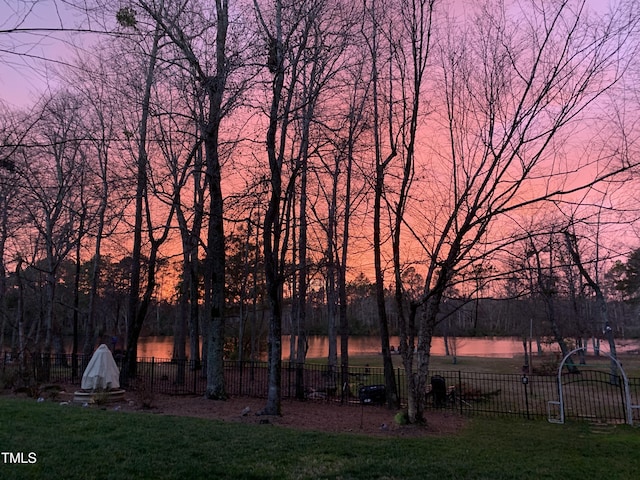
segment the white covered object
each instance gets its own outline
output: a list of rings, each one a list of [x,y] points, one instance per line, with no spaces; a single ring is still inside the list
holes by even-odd
[[[81,388],[84,390],[99,390],[117,389],[120,387],[119,380],[119,371],[111,352],[105,344],[101,344],[95,351],[82,377]]]

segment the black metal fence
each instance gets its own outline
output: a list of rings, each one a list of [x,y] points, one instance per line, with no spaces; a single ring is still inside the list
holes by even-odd
[[[431,371],[431,382],[426,393],[427,409],[447,409],[465,415],[509,415],[530,418],[546,418],[554,416],[559,393],[557,375],[533,375],[480,373],[457,371]],[[298,398],[310,401],[336,402],[358,405],[363,401],[362,388],[385,384],[382,367],[350,367],[344,375],[339,369],[330,369],[326,365],[308,364],[302,366],[283,361],[281,381],[283,398]],[[621,422],[626,420],[628,400],[621,377],[612,378],[609,373],[583,367],[578,374],[566,374],[562,376],[565,418]],[[82,374],[90,358],[78,355],[75,363],[71,355],[29,356],[20,361],[6,352],[1,359],[0,387],[5,388],[29,381],[41,384],[61,384],[80,385]],[[147,392],[175,395],[202,395],[206,387],[206,378],[202,369],[196,368],[189,361],[151,358],[139,358],[136,379],[129,388],[143,389]],[[226,361],[224,367],[227,393],[232,396],[266,397],[268,389],[268,370],[266,362],[248,362]],[[629,378],[629,397],[632,405],[640,405],[640,378]],[[407,399],[406,385],[403,369],[397,369],[395,373],[400,401],[405,406]],[[632,409],[634,423],[640,423],[640,407]]]

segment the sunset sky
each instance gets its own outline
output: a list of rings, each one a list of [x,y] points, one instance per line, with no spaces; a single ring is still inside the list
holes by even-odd
[[[71,63],[74,53],[70,46],[71,42],[87,49],[95,37],[90,34],[38,31],[6,33],[13,28],[31,29],[80,28],[92,28],[99,31],[99,26],[87,23],[86,19],[71,12],[64,2],[49,0],[38,1],[31,8],[14,0],[0,0],[0,38],[0,99],[10,105],[28,109],[49,87],[55,91],[57,79],[54,71],[57,67]],[[430,222],[438,215],[433,213],[446,206],[446,199],[439,205],[433,200],[438,197],[446,198],[448,185],[446,179],[450,171],[447,157],[431,154],[447,147],[446,135],[434,138],[433,133],[442,119],[425,122],[428,132],[419,139],[421,149],[417,174],[420,181],[415,184],[413,194],[415,198],[429,200],[413,202],[407,214],[416,222]],[[573,169],[580,163],[585,165],[598,155],[592,143],[587,148],[581,139],[596,140],[605,146],[607,132],[588,130],[598,123],[592,118],[592,124],[563,137],[567,141],[559,150],[572,152],[569,156]],[[403,249],[403,257],[421,262],[425,254],[423,248],[414,243]],[[521,223],[531,222],[546,215],[546,211],[537,207],[522,212]],[[632,229],[619,226],[612,227],[618,240],[631,232],[629,239],[624,241],[629,247],[637,238]],[[460,0],[450,13],[461,16],[468,13],[464,6],[475,4],[471,1]],[[366,256],[353,256],[354,263],[361,262],[360,269],[370,269],[371,259]],[[594,0],[589,2],[589,8],[602,9],[609,2]],[[537,188],[549,188],[541,170]],[[532,183],[520,193],[520,199],[535,191]],[[242,170],[229,172],[238,176],[238,182],[242,181]],[[354,251],[367,251],[369,245],[364,245]],[[576,175],[572,181],[579,182],[585,177]],[[623,203],[628,204],[629,198],[625,198]],[[620,254],[626,251],[621,245]],[[618,194],[616,198],[622,198],[624,194]],[[585,167],[583,173],[591,169]],[[576,200],[582,195],[578,193]]]
[[[36,31],[16,33],[7,33],[8,30],[17,29],[88,29],[102,30],[97,24],[88,23],[85,17],[69,7],[65,2],[53,0],[0,0],[0,100],[16,105],[29,104],[48,87],[52,76],[48,71],[59,62],[65,63],[74,55],[68,44],[86,48],[91,45],[92,34],[82,33],[63,33],[51,31]],[[446,2],[448,9],[456,15],[464,15],[466,11],[465,4],[475,5],[475,0],[455,0]],[[590,0],[586,3],[591,10],[604,11],[613,0]]]
[[[45,91],[54,79],[54,74],[50,71],[58,65],[63,65],[74,56],[68,42],[75,42],[79,46],[91,44],[91,34],[54,32],[48,29],[61,29],[86,28],[87,22],[63,2],[52,0],[41,0],[23,3],[19,0],[0,0],[0,66],[0,100],[18,106],[31,104]],[[6,33],[14,29],[35,29],[31,31]]]

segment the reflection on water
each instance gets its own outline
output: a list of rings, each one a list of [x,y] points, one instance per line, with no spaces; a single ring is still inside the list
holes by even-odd
[[[514,337],[459,337],[455,339],[457,356],[500,357],[509,358],[523,353],[522,341]],[[380,352],[380,339],[376,337],[351,337],[349,341],[349,355],[372,355]],[[328,337],[321,336],[309,338],[308,358],[320,358],[328,356]],[[435,356],[444,356],[446,352],[443,337],[434,337],[432,341],[431,354]],[[391,337],[390,344],[396,351],[399,344],[399,337]],[[283,350],[288,353],[289,342],[288,338],[283,338]],[[544,351],[552,351],[558,347],[552,346],[543,346]]]
[[[518,355],[523,355],[522,339],[515,337],[459,337],[455,339],[456,344],[457,356],[470,356],[508,358]],[[173,337],[146,337],[140,339],[138,349],[138,357],[171,358],[173,349]],[[375,336],[361,336],[349,338],[349,355],[372,355],[380,352],[380,339]],[[323,358],[328,356],[329,344],[327,336],[309,336],[308,341],[309,346],[307,354],[307,358]],[[617,351],[621,353],[640,349],[640,340],[619,340],[616,345]],[[444,338],[434,336],[431,351],[432,355],[439,356],[445,356]],[[283,336],[282,340],[283,358],[288,359],[290,344],[290,336]],[[544,352],[559,351],[557,344],[541,344]],[[398,337],[391,337],[390,341],[392,346],[397,349],[399,342]],[[609,352],[608,343],[601,341],[601,352]],[[594,351],[590,341],[587,349],[590,354]],[[338,350],[341,341],[338,337]],[[536,348],[535,342],[533,346],[535,352]]]

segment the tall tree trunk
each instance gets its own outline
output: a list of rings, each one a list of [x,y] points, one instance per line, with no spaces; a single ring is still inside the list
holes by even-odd
[[[129,302],[127,320],[128,327],[126,348],[121,373],[121,383],[126,386],[130,379],[136,378],[137,370],[137,349],[138,339],[146,313],[146,305],[141,305],[140,298],[142,247],[142,233],[144,198],[147,192],[147,133],[152,89],[160,38],[160,28],[156,26],[145,82],[145,88],[142,101],[142,111],[139,129],[140,135],[138,149],[135,212],[132,260],[132,268],[130,282]]]
[[[56,272],[57,268],[55,264],[53,249],[51,242],[51,236],[46,240],[48,244],[46,247],[47,251],[47,271],[45,274],[44,320],[45,328],[44,353],[47,358],[51,355],[53,346],[54,326],[54,306],[56,291]],[[44,379],[48,381],[48,371],[44,373]]]
[[[209,324],[206,330],[207,334],[207,386],[205,396],[210,399],[226,399],[226,392],[224,378],[224,359],[225,325],[224,311],[225,295],[225,244],[223,222],[223,204],[220,180],[220,166],[217,152],[209,151],[208,155],[210,164],[209,171],[211,181],[210,186],[210,214],[208,236],[208,273],[211,277],[211,283],[212,291]]]
[[[190,276],[189,287],[189,326],[190,346],[191,368],[195,370],[201,369],[200,342],[200,324],[199,320],[200,316],[199,299],[200,299],[199,284],[199,261],[197,243],[196,239],[190,252],[189,271],[185,273]]]
[[[430,362],[430,354],[434,330],[438,322],[438,316],[444,291],[444,286],[448,280],[444,280],[448,277],[446,265],[444,266],[438,276],[439,280],[435,287],[430,291],[422,308],[422,317],[418,329],[416,355],[416,372],[411,378],[411,387],[409,397],[408,414],[411,422],[418,422],[423,420],[423,414],[426,400],[425,395]]]
[[[407,299],[404,291],[402,275],[403,267],[400,256],[402,233],[406,206],[413,181],[416,142],[420,111],[423,79],[430,55],[432,18],[435,0],[406,3],[408,8],[402,12],[411,48],[410,66],[406,77],[409,84],[401,83],[403,98],[403,117],[409,119],[403,143],[405,150],[403,157],[404,162],[401,185],[396,205],[392,239],[396,307],[398,311],[400,336],[400,352],[407,381],[407,391],[409,395],[409,418],[411,422],[422,421],[422,397],[424,393],[423,386],[419,380],[417,387],[414,372],[414,355],[416,331],[415,319],[417,310],[415,299]],[[409,306],[407,313],[405,304],[408,300]],[[400,70],[406,68],[401,63]],[[426,351],[431,351],[429,346]]]
[[[349,385],[349,337],[350,333],[348,313],[348,303],[346,275],[348,262],[350,233],[352,192],[351,185],[356,137],[356,133],[362,122],[362,110],[364,106],[365,95],[358,103],[357,96],[358,82],[356,82],[350,107],[348,136],[347,143],[345,181],[343,230],[340,260],[337,265],[338,281],[340,346],[341,368],[341,386]],[[346,401],[344,394],[348,394],[348,390],[343,388],[342,393],[342,402]]]
[[[193,217],[191,226],[189,226],[185,213],[178,196],[175,201],[177,218],[183,247],[182,256],[182,284],[180,294],[180,314],[176,344],[174,348],[174,355],[181,359],[186,359],[186,346],[187,326],[189,336],[190,368],[195,371],[200,368],[199,313],[199,301],[200,297],[199,286],[199,249],[200,237],[204,215],[204,192],[207,184],[202,182],[203,167],[201,142],[197,141],[192,152],[194,160],[193,171],[193,194],[192,203]],[[200,124],[204,123],[201,109],[199,110]],[[181,364],[179,369],[184,370],[187,365]],[[180,371],[179,376],[183,375]]]
[[[78,377],[78,354],[79,328],[80,290],[81,262],[81,238],[84,227],[84,221],[86,214],[86,208],[83,206],[83,212],[81,216],[79,230],[80,234],[76,246],[73,298],[72,329],[72,381],[76,381]]]
[[[17,311],[16,316],[17,318],[18,356],[20,363],[21,370],[25,368],[26,362],[25,350],[24,319],[24,304],[25,300],[24,289],[24,283],[22,269],[23,259],[18,256],[15,273],[18,286],[18,294]]]
[[[296,387],[296,397],[304,400],[304,365],[306,361],[307,345],[307,327],[306,323],[307,311],[308,281],[307,237],[308,220],[307,203],[308,163],[309,137],[312,119],[314,115],[314,107],[316,96],[310,91],[305,95],[308,99],[303,109],[302,122],[302,135],[299,156],[300,186],[299,238],[298,249],[299,262],[298,275],[298,333]],[[313,83],[316,79],[311,75],[309,90],[315,90]]]
[[[387,401],[388,408],[395,408],[398,404],[397,387],[390,349],[390,343],[387,312],[386,311],[386,305],[384,279],[382,264],[381,248],[382,244],[381,235],[381,207],[384,179],[383,166],[378,163],[376,170],[374,209],[374,230],[373,234],[374,250],[374,260],[376,280],[376,301],[380,332],[381,347],[383,362]]]
[[[189,319],[190,309],[190,282],[191,278],[190,273],[191,268],[190,263],[190,246],[188,242],[188,233],[184,235],[184,216],[179,222],[182,238],[183,257],[182,266],[182,281],[179,286],[178,310],[175,316],[174,325],[174,336],[172,358],[177,367],[176,378],[176,383],[180,385],[184,383],[186,371],[186,348],[187,324]],[[180,206],[176,210],[178,219],[182,216]],[[180,205],[180,201],[176,198],[176,205]]]
[[[246,234],[243,253],[243,277],[241,283],[241,287],[239,303],[239,320],[238,343],[238,361],[242,364],[245,359],[245,351],[244,347],[245,343],[245,339],[247,312],[247,297],[248,283],[250,275],[250,268],[249,259],[252,231],[252,221],[251,217],[252,213],[250,213],[247,219]],[[254,292],[254,298],[258,293]]]
[[[382,200],[384,189],[385,168],[396,155],[395,139],[393,140],[391,106],[389,104],[389,146],[392,150],[383,162],[382,157],[382,142],[380,136],[381,124],[379,110],[379,84],[378,57],[379,53],[378,36],[378,20],[376,16],[374,1],[371,8],[372,34],[369,43],[372,65],[371,71],[372,79],[372,87],[373,117],[374,124],[373,129],[375,153],[374,204],[373,235],[374,263],[376,283],[376,302],[380,333],[381,347],[383,362],[387,404],[390,409],[398,405],[397,388],[390,350],[388,321],[386,309],[384,277],[382,266],[382,247],[381,224]]]
[[[95,346],[95,327],[97,320],[97,309],[96,305],[98,296],[98,289],[100,282],[102,267],[102,259],[101,248],[104,229],[107,201],[108,183],[106,177],[106,170],[105,168],[103,180],[103,196],[100,201],[100,205],[98,213],[98,221],[93,259],[91,263],[90,278],[90,286],[87,313],[84,324],[83,356],[87,358],[92,354]]]
[[[265,269],[266,291],[269,304],[268,367],[268,390],[267,403],[261,413],[269,415],[281,415],[281,362],[282,348],[281,344],[282,326],[282,280],[279,267],[279,254],[281,230],[279,214],[281,188],[281,167],[276,155],[275,139],[277,124],[279,100],[285,72],[278,72],[274,80],[274,94],[267,137],[267,147],[271,172],[271,192],[264,221],[263,244]]]
[[[307,253],[307,219],[306,206],[307,198],[306,194],[307,182],[306,165],[302,165],[301,174],[300,213],[300,222],[298,252],[299,257],[298,270],[297,313],[297,327],[298,331],[296,359],[296,398],[301,400],[305,398],[304,377],[304,365],[306,360],[307,342],[306,326],[307,304],[307,282],[308,278]]]
[[[182,202],[179,190],[175,197],[176,211],[176,215],[181,234],[182,248],[182,280],[179,285],[178,302],[178,308],[174,318],[174,332],[173,341],[172,360],[177,363],[176,383],[180,384],[184,383],[185,371],[187,325],[189,317],[190,308],[189,304],[190,282],[190,254],[189,231],[186,220],[181,206]]]
[[[217,25],[216,38],[216,76],[207,83],[209,99],[209,117],[204,136],[210,202],[208,240],[208,263],[212,289],[210,319],[210,325],[207,329],[208,341],[207,385],[205,394],[206,398],[223,400],[227,398],[224,375],[225,313],[225,267],[226,261],[220,155],[219,148],[219,139],[221,122],[223,117],[222,104],[228,70],[226,51],[227,30],[229,24],[227,0],[216,0]]]
[[[269,42],[269,68],[273,76],[271,104],[269,114],[269,123],[266,136],[266,144],[270,175],[270,193],[264,220],[263,242],[266,286],[266,292],[269,305],[268,362],[268,388],[266,405],[259,413],[267,415],[281,415],[281,363],[282,347],[281,343],[282,329],[282,288],[284,279],[282,278],[280,260],[281,236],[282,230],[280,214],[280,203],[282,192],[282,157],[277,146],[277,133],[281,118],[280,132],[287,132],[289,107],[285,104],[286,113],[280,117],[285,76],[283,35],[282,28],[282,2],[277,0],[275,7],[275,34],[268,34]],[[269,32],[265,24],[264,29]],[[285,147],[281,144],[280,149]]]
[[[350,157],[347,172],[347,188],[345,208],[345,217],[344,221],[341,259],[338,270],[338,284],[339,306],[340,330],[340,347],[341,369],[341,386],[349,385],[349,339],[350,333],[348,313],[348,301],[346,283],[346,277],[348,253],[348,244],[349,232],[348,227],[350,220],[350,178],[351,174],[352,158]],[[349,394],[347,390],[342,388],[342,401],[345,402],[345,394]]]
[[[314,46],[309,46],[308,40],[318,13],[324,4],[315,2],[304,3],[300,9],[296,9],[297,17],[288,24],[286,45],[283,30],[283,1],[276,0],[273,27],[265,23],[256,0],[254,4],[262,27],[268,39],[269,52],[267,65],[272,76],[271,85],[271,102],[266,139],[267,156],[269,163],[270,196],[264,221],[263,243],[267,295],[270,308],[269,335],[269,382],[267,403],[262,413],[274,415],[280,413],[281,389],[281,361],[282,299],[291,224],[290,211],[295,193],[295,182],[304,156],[308,155],[308,140],[301,145],[299,160],[289,174],[285,184],[283,184],[283,162],[289,143],[288,133],[293,111],[293,101],[300,85],[307,96],[301,99],[302,106],[294,111],[302,111],[303,122],[311,122],[316,89],[304,90],[305,75],[304,68],[309,65],[318,66],[306,58]],[[289,78],[290,82],[285,94],[285,77]],[[285,69],[285,53],[290,54],[288,63]],[[314,79],[315,74],[311,72],[309,78]]]
[[[337,365],[337,339],[338,317],[338,294],[336,282],[337,278],[337,267],[338,262],[334,246],[336,243],[336,223],[338,175],[336,170],[333,175],[332,193],[329,207],[327,233],[327,245],[326,262],[327,260],[326,283],[327,311],[328,315],[328,340],[329,344],[328,359],[328,366],[331,373],[335,372]]]
[[[3,193],[0,199],[0,320],[0,353],[4,352],[5,344],[5,331],[7,316],[8,314],[6,292],[7,294],[7,271],[5,261],[5,247],[8,234],[8,223],[9,207],[8,196]]]

